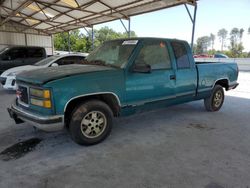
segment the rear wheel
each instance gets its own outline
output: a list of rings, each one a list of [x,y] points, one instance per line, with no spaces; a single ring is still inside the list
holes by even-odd
[[[207,111],[216,111],[220,110],[221,106],[222,107],[224,100],[224,92],[223,87],[219,85],[215,85],[215,87],[213,89],[211,96],[208,98],[204,99],[204,104]]]
[[[82,104],[73,111],[72,116],[69,127],[69,129],[72,139],[77,143],[81,145],[91,145],[99,143],[105,139],[110,133],[112,128],[113,120],[113,114],[111,110],[107,104],[101,101],[96,100],[92,100]]]

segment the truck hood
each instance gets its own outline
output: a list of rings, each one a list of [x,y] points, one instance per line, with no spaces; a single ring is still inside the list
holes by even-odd
[[[33,84],[36,84],[41,85],[47,83],[47,82],[63,78],[81,74],[86,73],[94,72],[111,70],[115,70],[115,68],[102,66],[96,65],[80,65],[74,64],[76,65],[67,65],[56,67],[51,67],[38,69],[30,71],[26,71],[21,73],[17,75],[17,81],[21,81]]]

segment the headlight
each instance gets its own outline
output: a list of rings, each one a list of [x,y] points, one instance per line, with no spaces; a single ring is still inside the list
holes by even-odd
[[[43,107],[47,108],[51,108],[52,107],[51,96],[50,90],[46,89],[40,89],[30,88],[30,103],[34,105]]]
[[[39,106],[47,108],[51,108],[52,104],[51,106],[51,101],[49,100],[43,100],[39,99],[31,98],[30,103],[31,101],[31,104],[38,106]]]
[[[33,96],[42,98],[49,99],[50,97],[50,90],[37,89],[31,88],[30,89],[30,95]]]

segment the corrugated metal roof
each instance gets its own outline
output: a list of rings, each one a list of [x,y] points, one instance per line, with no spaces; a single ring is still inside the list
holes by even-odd
[[[0,25],[1,26],[10,21],[18,22],[24,25],[28,28],[32,28],[47,34],[52,34],[64,31],[66,31],[83,27],[91,27],[94,25],[118,19],[129,19],[129,17],[170,7],[185,4],[195,5],[197,0],[0,0],[0,12],[1,16]]]

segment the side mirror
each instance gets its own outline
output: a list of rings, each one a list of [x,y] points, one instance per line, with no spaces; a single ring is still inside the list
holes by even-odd
[[[137,63],[139,64],[135,64],[132,69],[133,72],[142,73],[151,73],[151,66],[147,64],[143,63]]]
[[[56,63],[52,63],[51,67],[55,67],[60,66]]]

